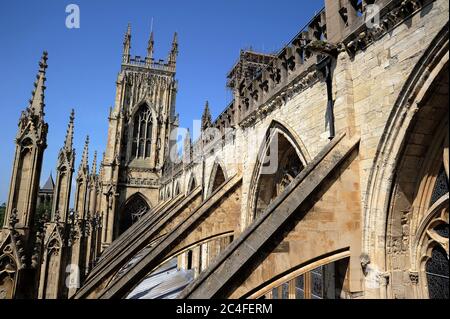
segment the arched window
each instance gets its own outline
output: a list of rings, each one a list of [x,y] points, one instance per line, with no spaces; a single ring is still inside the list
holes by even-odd
[[[174,196],[178,196],[180,193],[180,188],[179,183],[177,180],[174,191]]]
[[[304,168],[303,164],[295,148],[283,133],[276,132],[270,141],[270,146],[267,150],[263,162],[265,164],[261,166],[253,205],[254,205],[254,217],[258,216],[268,207],[270,203],[274,201]],[[271,152],[275,153],[277,154],[271,154]]]
[[[224,171],[222,167],[219,163],[215,163],[212,171],[211,176],[208,194],[210,195],[216,191],[226,180],[226,176]]]
[[[192,192],[195,188],[197,185],[196,186],[196,181],[194,175],[191,175],[188,185],[188,193]]]
[[[427,247],[432,247],[431,253],[427,256],[425,265],[426,285],[429,299],[449,299],[449,263],[448,248],[449,238],[448,207],[449,184],[447,175],[443,164],[435,181],[431,197],[429,210],[434,210],[433,217],[426,228],[426,239],[423,244]],[[439,203],[445,203],[440,206]]]
[[[150,109],[147,104],[142,104],[139,108],[134,117],[133,124],[133,130],[132,145],[131,158],[133,159],[138,158],[142,159],[149,158],[151,154],[152,127],[152,114]]]
[[[449,299],[449,260],[447,254],[444,249],[440,246],[436,246],[432,251],[431,258],[427,261],[426,266],[426,274],[428,291],[430,299]],[[448,240],[448,223],[446,226],[446,234]]]
[[[126,230],[133,224],[139,220],[145,214],[150,211],[150,208],[146,201],[140,194],[136,194],[131,198],[129,199],[126,205],[123,210],[122,215],[120,226],[120,233],[122,233]]]

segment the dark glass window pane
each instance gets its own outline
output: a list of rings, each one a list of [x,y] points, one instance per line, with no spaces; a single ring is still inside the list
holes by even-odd
[[[449,261],[446,253],[441,247],[437,247],[433,250],[431,259],[427,262],[426,267],[428,290],[430,299],[449,299]]]
[[[311,287],[312,291],[311,291],[313,300],[314,299],[319,299],[323,298],[323,271],[322,267],[321,267],[314,269],[311,273]]]
[[[449,225],[447,224],[440,224],[434,228],[434,231],[436,231],[436,233],[445,238],[449,238]]]
[[[279,288],[278,290],[278,286],[277,288],[273,288],[272,291],[272,299],[279,299],[278,292]]]
[[[282,294],[282,298],[280,299],[289,299],[289,283],[285,283],[281,286]]]
[[[315,274],[322,275],[323,273],[323,267],[321,266],[319,267],[318,267],[312,270],[311,272]]]
[[[302,276],[297,277],[295,281],[296,285],[296,299],[304,299],[304,275],[300,275]]]
[[[440,172],[437,178],[433,191],[431,199],[430,206],[431,206],[440,198],[444,195],[449,192],[449,187],[446,173],[444,168],[441,168]]]

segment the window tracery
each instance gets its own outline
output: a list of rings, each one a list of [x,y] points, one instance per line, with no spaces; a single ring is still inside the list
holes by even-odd
[[[133,124],[133,131],[132,144],[131,159],[137,158],[142,159],[149,158],[151,154],[152,132],[152,114],[150,108],[145,104],[140,107],[140,108],[134,117]]]

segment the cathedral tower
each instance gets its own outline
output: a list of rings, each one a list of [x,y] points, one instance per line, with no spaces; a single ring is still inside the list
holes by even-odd
[[[163,166],[169,151],[169,133],[178,126],[175,114],[175,98],[177,90],[177,83],[175,79],[176,63],[178,52],[178,37],[175,33],[167,61],[154,59],[154,36],[152,31],[149,38],[146,58],[131,55],[131,29],[129,25],[125,36],[121,68],[117,81],[115,105],[110,114],[109,120],[108,143],[102,169],[102,194],[101,206],[103,217],[103,227],[102,242],[104,247],[108,245],[134,222],[135,217],[144,211],[148,211],[157,203],[159,183]]]

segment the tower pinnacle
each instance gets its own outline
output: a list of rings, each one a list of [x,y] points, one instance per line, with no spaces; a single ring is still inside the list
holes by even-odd
[[[176,63],[177,58],[178,54],[178,35],[175,31],[172,43],[172,47],[170,52],[168,60],[169,64],[171,64],[175,65]]]
[[[124,38],[123,47],[123,60],[122,58],[123,63],[128,63],[130,62],[131,44],[131,25],[129,22],[127,29],[127,31]]]
[[[154,47],[154,33],[155,32],[151,31],[150,38],[148,43],[147,52],[147,62],[150,63],[153,61]]]
[[[73,146],[74,130],[74,126],[75,112],[73,108],[70,115],[70,118],[66,135],[65,144],[64,146],[67,151],[68,151],[72,150]]]
[[[29,102],[29,109],[30,113],[40,117],[44,116],[44,109],[45,105],[44,101],[45,97],[44,93],[45,93],[46,70],[48,66],[47,63],[48,58],[48,54],[45,50],[42,55],[41,59],[39,63],[39,70],[34,83],[34,89],[32,92],[32,96]]]
[[[97,151],[94,152],[94,157],[92,167],[92,175],[98,174],[97,173]]]
[[[81,171],[83,168],[87,168],[88,167],[89,145],[89,134],[86,138],[85,144],[82,156],[82,159],[79,170]]]
[[[209,107],[209,103],[210,102],[206,101],[204,111],[202,117],[202,130],[204,130],[209,127],[211,126],[212,120],[212,119]]]

